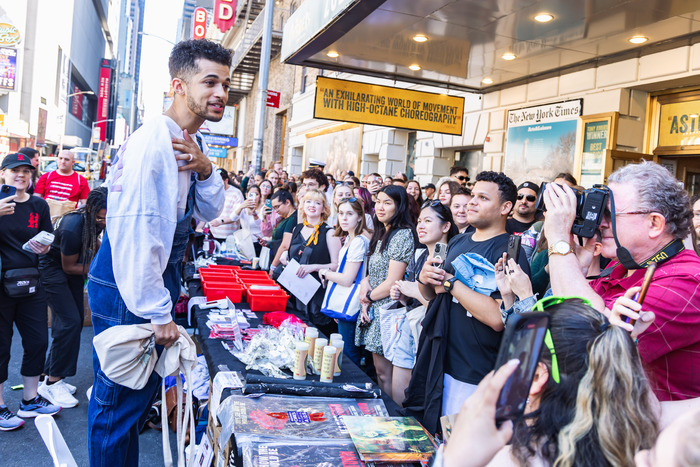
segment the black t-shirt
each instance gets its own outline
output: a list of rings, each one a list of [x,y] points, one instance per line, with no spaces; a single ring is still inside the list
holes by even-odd
[[[44,199],[36,196],[31,196],[26,202],[16,202],[14,214],[0,217],[0,255],[3,271],[22,268],[37,267],[38,263],[38,255],[22,249],[22,245],[42,231],[53,232],[48,204]]]
[[[460,381],[471,384],[478,384],[485,375],[494,368],[502,336],[502,332],[495,331],[489,326],[475,318],[460,304],[454,300],[450,301],[449,319],[449,330],[445,370],[447,374]],[[507,249],[508,245],[509,234],[500,234],[488,240],[479,242],[472,239],[474,233],[465,233],[454,237],[449,243],[445,271],[454,274],[452,263],[459,255],[469,252],[479,254],[494,265]],[[529,275],[530,271],[526,256],[522,250],[517,264]],[[490,296],[495,299],[500,299],[500,292],[497,290]]]
[[[62,270],[61,254],[69,256],[81,253],[84,222],[84,216],[80,213],[73,213],[65,216],[61,219],[54,233],[55,237],[54,241],[48,253],[40,258],[40,268],[43,270]],[[83,258],[79,258],[77,262],[82,262]]]
[[[507,233],[519,235],[528,230],[536,221],[528,222],[524,223],[519,221],[514,218],[509,218],[506,222],[506,229]]]

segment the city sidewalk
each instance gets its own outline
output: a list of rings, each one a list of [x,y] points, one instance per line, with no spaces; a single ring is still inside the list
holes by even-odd
[[[71,409],[65,409],[55,416],[56,422],[79,467],[88,466],[89,462],[87,442],[87,415],[88,403],[85,392],[92,384],[93,377],[92,362],[92,349],[93,327],[84,327],[81,338],[81,346],[78,364],[78,374],[65,380],[77,387],[76,395],[80,405]],[[18,430],[7,432],[0,432],[0,465],[7,467],[43,466],[52,465],[52,460],[34,424],[34,419],[25,419],[25,425]],[[21,339],[15,327],[12,344],[12,354],[9,365],[9,377],[4,386],[4,399],[9,408],[16,412],[22,396],[22,390],[14,391],[9,388],[22,383],[20,372],[22,354]],[[140,465],[158,466],[163,465],[161,433],[148,428],[140,437]],[[176,459],[176,436],[171,432],[171,447],[173,451],[173,459]]]

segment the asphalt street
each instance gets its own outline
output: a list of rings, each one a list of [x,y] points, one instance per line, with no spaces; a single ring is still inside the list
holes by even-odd
[[[78,466],[89,466],[87,439],[88,402],[85,392],[92,384],[93,377],[92,362],[92,343],[93,331],[92,327],[84,327],[81,338],[81,346],[78,364],[78,374],[65,380],[77,387],[76,396],[80,403],[77,407],[63,410],[55,416],[56,422]],[[0,463],[3,467],[46,466],[52,465],[52,460],[34,424],[34,419],[25,419],[25,425],[20,429],[8,432],[0,432]],[[9,377],[4,386],[4,399],[10,409],[17,413],[22,395],[22,390],[12,391],[10,387],[22,383],[20,372],[22,353],[21,339],[15,327],[12,342],[11,357],[9,365]],[[140,437],[140,465],[156,466],[163,465],[161,433],[148,428]],[[176,446],[175,434],[171,433],[171,449]],[[176,454],[172,453],[175,463]]]

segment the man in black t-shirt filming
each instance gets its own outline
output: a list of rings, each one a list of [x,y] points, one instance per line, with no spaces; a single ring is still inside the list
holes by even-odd
[[[506,220],[516,199],[516,186],[506,174],[484,171],[477,176],[473,191],[474,196],[468,205],[467,218],[476,231],[455,236],[449,243],[444,268],[438,267],[440,261],[429,257],[419,276],[420,290],[424,297],[432,298],[426,318],[432,316],[431,307],[439,307],[435,320],[442,321],[443,334],[439,344],[444,352],[444,362],[442,382],[429,391],[425,391],[426,407],[425,415],[430,421],[441,414],[429,413],[430,407],[439,407],[439,404],[429,403],[428,399],[442,398],[442,415],[457,413],[465,399],[474,392],[480,380],[494,367],[504,327],[499,310],[501,296],[497,289],[488,295],[477,292],[455,278],[452,262],[463,253],[475,253],[494,265],[507,249],[509,236],[506,232]],[[529,267],[525,256],[522,251],[517,262],[529,276]],[[419,353],[430,350],[424,341]],[[440,375],[432,374],[430,379],[440,378]],[[432,349],[432,355],[440,355]]]
[[[535,223],[536,207],[537,197],[540,189],[538,185],[532,182],[527,181],[518,186],[517,199],[513,212],[513,216],[507,220],[506,227],[506,231],[511,234],[520,235],[529,229],[531,225]]]

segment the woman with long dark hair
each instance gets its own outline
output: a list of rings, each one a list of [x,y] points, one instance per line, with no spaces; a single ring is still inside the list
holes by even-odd
[[[408,267],[406,280],[397,281],[391,289],[391,298],[400,301],[406,306],[407,312],[398,322],[397,340],[394,347],[392,378],[392,399],[401,405],[405,397],[404,392],[410,381],[415,362],[418,344],[418,338],[413,331],[409,322],[409,311],[416,313],[418,307],[423,307],[421,316],[425,316],[425,308],[430,302],[423,297],[415,280],[420,272],[428,257],[434,256],[436,243],[442,243],[447,244],[455,235],[459,234],[458,228],[453,219],[450,210],[438,200],[433,201],[429,200],[423,204],[416,227],[419,242],[426,247],[417,250]],[[418,317],[416,321],[421,322],[423,317]]]
[[[374,224],[373,220],[374,212],[374,204],[372,200],[372,196],[370,192],[366,188],[360,187],[356,187],[352,189],[355,197],[361,200],[363,204],[365,215],[366,224],[370,230],[374,230]]]
[[[99,237],[105,227],[107,200],[107,187],[99,187],[89,193],[85,207],[65,214],[56,223],[55,238],[48,253],[40,258],[40,266],[41,276],[52,312],[52,344],[46,362],[45,373],[48,375],[38,389],[39,394],[54,404],[66,408],[75,407],[79,402],[73,395],[76,391],[75,387],[66,383],[63,379],[76,374],[81,335],[84,317],[84,298],[83,291],[85,278],[91,262],[100,245]]]
[[[416,241],[415,226],[411,224],[409,211],[410,207],[408,194],[402,186],[388,185],[378,191],[375,206],[375,228],[369,248],[371,254],[368,265],[368,276],[363,280],[360,292],[361,301],[364,305],[356,329],[356,345],[363,346],[372,353],[379,384],[382,390],[388,394],[392,394],[392,363],[384,357],[380,329],[380,307],[391,301],[390,290],[396,281],[403,279],[407,266],[414,254]]]

